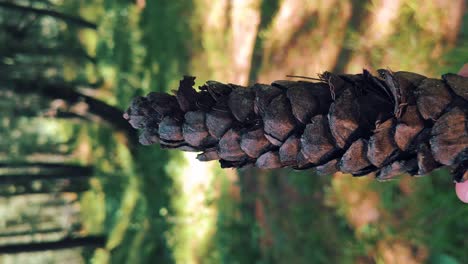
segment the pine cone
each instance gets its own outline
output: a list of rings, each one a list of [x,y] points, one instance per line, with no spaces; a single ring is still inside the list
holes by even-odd
[[[328,173],[340,171],[358,176],[376,171],[377,179],[384,180],[405,172],[414,175],[424,175],[441,166],[451,166],[455,181],[465,181],[468,164],[468,78],[449,73],[442,76],[442,80],[432,79],[412,72],[391,72],[387,70],[379,70],[379,77],[372,76],[366,69],[362,74],[350,75],[338,75],[328,72],[319,75],[317,82],[303,81],[275,81],[271,85],[257,84],[247,88],[236,85],[209,81],[197,91],[193,88],[195,77],[184,77],[174,95],[153,92],[144,97],[136,97],[124,116],[134,128],[142,130],[139,141],[145,145],[158,143],[164,148],[175,148],[185,151],[202,152],[197,156],[200,161],[219,160],[222,167],[241,167],[251,164],[261,168],[271,168],[291,167],[295,169],[306,169],[316,167],[319,172]]]

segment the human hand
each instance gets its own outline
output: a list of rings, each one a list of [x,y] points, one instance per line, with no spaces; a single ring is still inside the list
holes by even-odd
[[[462,202],[467,203],[468,203],[468,181],[467,181],[460,183],[456,183],[455,188],[456,194],[457,196]],[[458,74],[465,77],[468,77],[468,63],[466,64],[465,64],[459,72]]]

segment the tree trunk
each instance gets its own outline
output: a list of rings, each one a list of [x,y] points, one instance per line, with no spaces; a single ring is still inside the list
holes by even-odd
[[[52,10],[39,9],[37,8],[19,5],[3,1],[0,1],[0,6],[9,9],[16,10],[22,12],[30,12],[42,16],[48,16],[60,19],[70,24],[74,24],[79,26],[93,29],[97,30],[97,25],[81,18],[68,15]]]
[[[65,238],[61,240],[57,241],[47,242],[33,242],[25,244],[21,244],[7,245],[0,246],[0,254],[16,254],[30,252],[34,252],[52,250],[59,250],[78,247],[86,247],[101,248],[105,246],[106,238],[103,236],[87,236],[89,237],[71,238]]]
[[[240,167],[251,164],[261,168],[291,167],[295,169],[317,168],[319,172],[328,174],[339,170],[357,176],[375,172],[378,180],[386,180],[406,172],[412,175],[424,175],[441,166],[453,167],[455,181],[465,181],[468,164],[468,78],[452,74],[443,75],[441,79],[433,79],[414,73],[379,70],[380,77],[374,77],[368,71],[355,75],[337,75],[327,72],[319,76],[318,82],[302,81],[275,81],[270,85],[256,84],[248,89],[235,85],[209,81],[197,92],[193,87],[195,77],[184,77],[175,96],[159,93],[151,93],[146,97],[135,98],[124,116],[133,127],[143,130],[139,140],[143,144],[160,143],[163,148],[176,148],[186,151],[202,152],[197,158],[202,161],[219,160],[222,167]]]
[[[0,88],[0,111],[11,117],[26,117],[30,118],[39,117],[50,117],[62,119],[66,119],[80,121],[92,121],[85,116],[77,112],[73,112],[73,105],[62,104],[54,105],[53,100],[55,99],[45,98],[42,96],[32,92],[24,92],[20,94],[16,93],[14,89],[6,88]]]
[[[91,177],[93,174],[93,167],[89,166],[85,166],[68,164],[38,163],[12,164],[4,163],[0,163],[0,184],[15,184],[17,183],[22,184],[36,180],[44,180],[67,179],[83,179]]]
[[[86,103],[89,112],[95,115],[127,134],[128,138],[131,140],[136,137],[136,133],[126,121],[122,118],[123,114],[121,110],[95,98],[77,92],[74,88],[65,83],[50,83],[39,81],[33,83],[31,82],[24,82],[17,80],[15,82],[15,92],[20,93],[28,93],[33,92],[41,94],[42,96],[54,99],[62,99],[70,104],[82,102]]]

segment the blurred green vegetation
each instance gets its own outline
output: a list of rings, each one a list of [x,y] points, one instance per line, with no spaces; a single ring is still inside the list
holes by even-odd
[[[237,179],[213,165],[209,192],[204,191],[204,206],[215,212],[206,216],[201,208],[184,208],[196,193],[184,192],[184,177],[203,177],[208,175],[190,175],[189,163],[181,153],[162,150],[158,147],[131,146],[122,134],[99,123],[38,118],[34,119],[18,119],[3,122],[2,130],[11,138],[0,142],[11,158],[22,158],[34,144],[36,151],[60,150],[60,154],[73,156],[73,162],[83,164],[92,163],[95,167],[94,176],[90,181],[90,190],[80,195],[82,219],[86,231],[92,234],[106,234],[108,238],[105,248],[84,251],[85,260],[90,263],[385,263],[385,246],[398,241],[422,255],[416,260],[431,263],[466,263],[468,251],[464,250],[468,228],[463,219],[468,219],[468,208],[456,200],[448,171],[440,170],[427,177],[411,179],[410,183],[398,180],[384,183],[353,179],[349,176],[323,178],[310,171],[298,172],[286,169],[269,172],[241,168]],[[213,78],[225,78],[230,65],[229,23],[223,28],[207,27],[207,16],[226,18],[228,10],[212,10],[207,0],[183,1],[148,0],[144,6],[131,1],[90,0],[80,1],[58,1],[47,1],[53,9],[84,18],[98,25],[97,31],[61,24],[62,30],[54,40],[78,48],[96,62],[65,56],[61,76],[70,83],[98,83],[93,96],[124,111],[133,97],[153,91],[169,91],[177,87],[178,81],[183,74],[196,74],[198,83]],[[393,24],[396,30],[381,42],[368,46],[363,38],[367,20],[355,16],[347,28],[340,54],[351,59],[353,54],[366,53],[366,65],[375,69],[380,67],[417,71],[434,76],[458,70],[468,57],[468,17],[465,13],[457,40],[451,42],[430,32],[431,20],[435,26],[445,10],[431,9],[422,12],[418,1],[404,1]],[[261,19],[252,56],[252,70],[246,74],[254,81],[263,73],[259,70],[284,66],[265,55],[263,45],[271,35],[271,26],[285,1],[264,0],[258,9]],[[310,49],[316,49],[323,35],[308,36],[321,22],[313,20],[303,24],[293,35],[295,39],[281,48],[283,53],[293,52],[300,36],[309,38]],[[379,219],[356,226],[353,214],[369,193],[374,197],[363,210],[379,212]],[[360,1],[341,1],[356,7],[355,11],[364,17],[370,16],[377,7],[371,3],[364,4]],[[362,65],[348,65],[348,60],[338,57],[335,69],[361,69]],[[8,150],[8,140],[15,140],[16,130],[21,131],[21,143]],[[204,225],[210,226],[201,241],[193,234]],[[339,32],[338,26],[329,29]]]

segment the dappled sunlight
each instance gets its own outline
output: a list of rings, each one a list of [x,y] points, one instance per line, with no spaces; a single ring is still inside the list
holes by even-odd
[[[15,197],[1,198],[0,201],[2,221],[0,223],[0,228],[3,230],[7,229],[11,232],[21,234],[22,231],[24,234],[8,238],[4,238],[0,244],[19,243],[27,243],[31,241],[45,241],[49,239],[59,239],[68,235],[67,229],[70,232],[79,232],[79,230],[72,230],[72,226],[82,221],[79,216],[80,207],[77,203],[76,195],[70,194],[64,194],[55,196],[48,194],[33,194],[25,199],[21,197]],[[26,231],[30,229],[36,230],[49,229],[56,232],[39,233],[31,237]],[[18,218],[25,220],[23,225],[14,225]],[[60,201],[58,209],[53,207],[53,203]],[[68,208],[67,204],[73,205]]]
[[[176,216],[168,216],[168,220],[174,223],[174,227],[171,236],[175,236],[174,247],[176,260],[182,263],[197,263],[197,259],[204,246],[211,238],[216,220],[217,210],[209,201],[215,199],[219,195],[217,190],[212,189],[215,176],[213,172],[213,163],[201,163],[196,158],[196,154],[192,153],[184,153],[183,161],[176,162],[171,162],[167,168],[176,180],[176,184],[180,187],[180,194],[174,200],[177,212]],[[164,211],[164,215],[168,214]]]
[[[118,214],[117,224],[113,228],[109,235],[108,240],[106,244],[106,249],[111,250],[115,249],[123,241],[125,234],[131,223],[131,216],[136,205],[139,196],[138,189],[138,182],[136,178],[132,176],[129,180],[130,182],[123,195],[122,200],[121,206],[116,213]]]
[[[199,26],[202,31],[198,33],[200,36],[203,50],[199,51],[195,58],[192,71],[197,72],[205,78],[216,79],[223,79],[230,82],[247,85],[249,80],[249,74],[251,70],[251,64],[260,21],[259,0],[245,0],[240,1],[217,1],[214,3],[207,1],[200,1],[199,10],[199,15],[204,18]]]
[[[428,250],[423,246],[415,246],[408,243],[404,241],[387,241],[381,240],[377,246],[378,249],[376,258],[377,260],[387,264],[397,264],[401,263],[410,264],[426,263],[429,256]]]
[[[274,80],[286,78],[286,75],[298,75],[315,77],[320,73],[334,68],[337,62],[339,53],[342,47],[345,34],[345,29],[351,14],[351,4],[347,1],[337,1],[334,8],[330,8],[331,3],[322,5],[308,5],[299,0],[284,2],[272,23],[273,26],[265,33],[264,55],[261,69],[257,77],[260,82],[270,82]],[[300,15],[291,12],[290,9],[298,10]],[[291,22],[287,21],[289,14]]]
[[[277,13],[273,19],[269,28],[268,31],[263,33],[266,40],[264,46],[264,51],[265,57],[273,57],[280,56],[287,50],[283,50],[289,41],[290,42],[295,32],[305,25],[305,22],[316,15],[317,7],[312,1],[294,0],[292,1],[284,1],[281,5]],[[281,54],[274,54],[279,53]]]
[[[374,1],[369,8],[369,13],[367,17],[361,20],[362,22],[361,26],[363,32],[356,37],[356,47],[353,47],[353,53],[346,66],[345,72],[354,73],[360,73],[363,68],[370,70],[374,70],[370,62],[371,58],[369,55],[374,47],[378,45],[387,45],[384,43],[388,42],[388,38],[397,30],[395,20],[398,19],[399,10],[403,4],[403,0],[380,0],[378,1]]]
[[[396,1],[382,0],[380,1],[375,1],[370,8],[370,15],[366,24],[370,26],[366,28],[366,32],[362,36],[363,46],[371,47],[374,42],[383,42],[390,35],[394,33],[395,29],[394,21],[398,16],[400,8],[404,1]]]
[[[373,224],[380,220],[381,216],[380,207],[379,209],[380,198],[377,192],[369,188],[370,183],[374,180],[369,177],[365,177],[358,179],[353,178],[352,176],[348,174],[336,173],[333,177],[331,187],[332,191],[329,195],[328,199],[330,204],[338,208],[340,212],[344,215],[351,226],[359,233],[362,228],[368,225]]]
[[[354,35],[350,44],[352,48],[352,54],[345,68],[345,72],[358,73],[364,68],[375,70],[379,68],[385,68],[411,71],[431,74],[435,73],[434,63],[439,64],[439,60],[448,49],[452,46],[455,39],[453,32],[457,32],[462,22],[464,1],[445,2],[437,1],[427,1],[425,5],[421,6],[416,1],[410,0],[389,1],[385,0],[379,0],[370,5],[368,16],[360,21],[360,33]],[[407,59],[401,59],[404,55]],[[433,36],[429,38],[425,36]]]
[[[82,212],[87,212],[82,214],[83,222],[83,229],[88,233],[94,234],[98,234],[104,231],[105,212],[106,211],[105,204],[105,194],[103,190],[102,185],[97,179],[90,180],[90,185],[92,186],[92,190],[86,192],[80,197],[80,201],[82,205]]]

